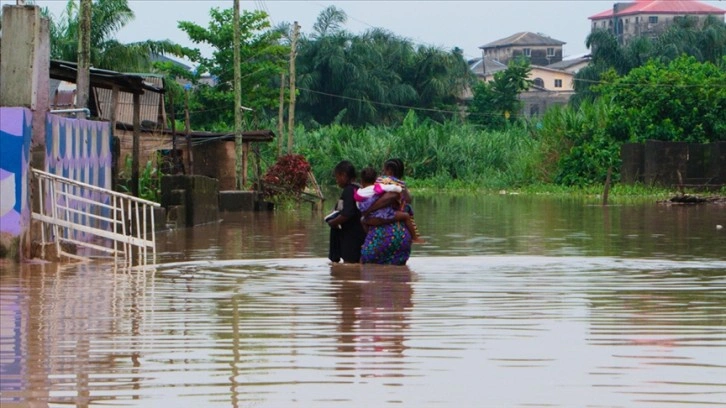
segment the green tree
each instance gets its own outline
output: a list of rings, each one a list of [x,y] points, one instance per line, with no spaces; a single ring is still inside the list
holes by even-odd
[[[511,62],[506,70],[495,73],[492,82],[479,82],[473,89],[473,98],[469,108],[469,120],[474,123],[479,124],[491,129],[503,129],[508,125],[516,122],[520,115],[522,104],[519,98],[519,94],[528,89],[532,81],[528,79],[531,69],[528,61],[524,59],[518,59]]]
[[[117,32],[134,19],[133,11],[129,8],[127,0],[94,0],[92,11],[91,36],[91,63],[93,67],[125,72],[141,72],[151,70],[153,65],[153,56],[167,54],[179,56],[184,56],[188,54],[189,50],[168,40],[156,41],[150,40],[132,43],[121,43],[114,38]],[[79,5],[77,1],[69,0],[64,11],[58,19],[51,18],[50,31],[51,58],[77,62],[79,23]],[[48,11],[44,10],[45,15],[49,15]]]
[[[311,35],[301,39],[298,57],[298,82],[301,92],[298,108],[300,118],[306,118],[311,124],[326,124],[338,122],[356,125],[375,124],[389,125],[401,122],[410,107],[418,107],[422,116],[438,119],[451,115],[442,112],[455,110],[456,99],[463,91],[470,78],[470,74],[460,50],[448,52],[434,47],[421,46],[417,47],[409,41],[383,29],[371,29],[360,35],[354,35],[341,28],[346,20],[345,12],[330,6],[320,14]]]
[[[592,61],[589,66],[579,71],[575,77],[575,87],[576,95],[570,100],[575,106],[585,100],[593,100],[598,96],[595,86],[611,71],[620,76],[628,74],[631,70],[644,65],[652,59],[667,63],[685,55],[691,56],[700,62],[710,62],[716,65],[722,64],[722,58],[726,53],[726,23],[721,19],[710,16],[702,22],[694,17],[686,17],[678,19],[662,34],[654,39],[642,36],[634,38],[625,45],[620,45],[613,34],[605,30],[597,30],[588,35],[586,44],[592,51]]]
[[[186,33],[194,43],[205,43],[215,48],[210,58],[202,56],[198,51],[189,58],[198,65],[197,73],[208,73],[214,80],[214,85],[198,85],[193,93],[191,110],[195,112],[191,118],[195,128],[215,130],[229,130],[234,124],[233,63],[233,10],[213,8],[209,11],[211,19],[207,28],[202,27],[193,22],[179,21],[179,28]],[[289,47],[281,44],[281,31],[271,29],[267,14],[260,11],[244,11],[240,17],[241,42],[240,47],[242,76],[241,85],[243,97],[242,104],[253,109],[257,116],[264,115],[266,110],[276,107],[278,103],[279,77],[286,65]]]
[[[683,56],[667,64],[653,60],[622,77],[614,78],[606,84],[598,86],[598,90],[606,100],[610,100],[616,106],[611,120],[621,123],[623,128],[620,138],[638,142],[650,139],[670,141],[706,142],[726,139],[726,71],[710,62],[698,62],[694,56]]]

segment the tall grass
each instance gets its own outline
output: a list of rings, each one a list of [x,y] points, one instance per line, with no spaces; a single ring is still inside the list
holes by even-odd
[[[339,125],[333,125],[312,130],[295,129],[295,152],[304,155],[310,163],[317,179],[324,184],[332,183],[332,169],[340,160],[350,160],[359,169],[369,165],[379,169],[386,160],[393,157],[401,158],[406,166],[406,177],[415,180],[426,180],[434,186],[444,187],[452,183],[488,188],[517,187],[542,181],[538,166],[541,161],[539,141],[531,136],[523,129],[517,128],[499,132],[484,131],[472,125],[454,121],[443,123],[420,121],[411,112],[400,127],[379,127],[357,128]]]

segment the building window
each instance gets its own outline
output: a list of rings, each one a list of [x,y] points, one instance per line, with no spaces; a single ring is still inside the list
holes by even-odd
[[[529,48],[524,48],[523,50],[523,54],[527,57],[531,57],[531,49]]]
[[[649,16],[648,19],[648,23],[653,24],[657,24],[658,22],[658,16]]]
[[[550,57],[554,57],[555,55],[555,49],[550,47],[551,48],[547,48],[547,56]]]
[[[533,84],[536,86],[544,88],[544,83],[543,79],[538,77],[533,80]]]
[[[562,80],[560,79],[555,79],[554,82],[554,87],[557,88],[562,88]]]

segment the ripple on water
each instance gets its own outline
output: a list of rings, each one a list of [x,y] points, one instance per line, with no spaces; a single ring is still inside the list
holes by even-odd
[[[22,404],[121,404],[133,406],[375,406],[609,406],[687,406],[723,403],[726,397],[726,377],[726,262],[627,259],[600,257],[472,256],[460,257],[412,258],[408,267],[332,266],[318,258],[169,263],[147,271],[114,270],[102,265],[48,266],[4,276],[0,288],[2,402]]]

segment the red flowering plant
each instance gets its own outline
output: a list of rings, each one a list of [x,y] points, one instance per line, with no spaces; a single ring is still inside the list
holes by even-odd
[[[274,196],[278,194],[286,194],[298,196],[303,192],[307,185],[311,166],[302,155],[293,154],[289,154],[280,157],[274,165],[270,167],[262,178],[263,192],[268,196]]]

